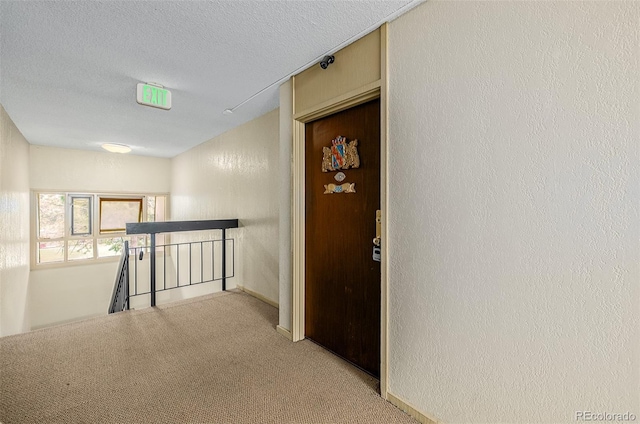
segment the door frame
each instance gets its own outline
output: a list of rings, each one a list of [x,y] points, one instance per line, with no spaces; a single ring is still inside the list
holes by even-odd
[[[381,268],[380,359],[380,391],[383,398],[388,400],[388,242],[388,205],[387,201],[388,173],[387,159],[388,155],[388,95],[387,24],[381,27],[381,76],[379,80],[300,112],[293,115],[292,130],[293,135],[292,156],[292,257],[293,262],[292,289],[292,341],[299,341],[305,339],[305,166],[305,124],[378,98],[380,102],[380,204],[382,214],[381,245]],[[295,90],[295,75],[294,77],[293,90]]]

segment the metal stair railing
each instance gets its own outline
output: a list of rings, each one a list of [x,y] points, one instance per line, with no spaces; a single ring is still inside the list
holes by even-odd
[[[120,312],[129,309],[129,252],[128,241],[124,241],[124,248],[120,258],[110,305],[108,313]]]
[[[109,313],[121,311],[129,308],[131,297],[149,294],[151,307],[156,306],[156,293],[162,291],[214,281],[222,281],[222,290],[226,291],[226,280],[233,277],[235,272],[235,242],[233,238],[227,238],[226,230],[232,228],[238,228],[238,219],[228,220],[180,221],[137,223],[126,223],[126,234],[148,234],[150,238],[150,246],[128,248],[130,244],[126,243],[120,260]],[[156,245],[156,234],[189,231],[202,231],[205,230],[222,230],[222,239],[169,244],[163,245]],[[150,264],[150,285],[148,291],[138,291],[138,260],[142,260],[145,252],[149,254]],[[180,252],[181,246],[188,246],[189,262],[189,284],[180,285]],[[176,285],[172,287],[167,287],[167,249],[171,255],[171,249],[175,246],[176,259]],[[191,277],[193,266],[193,246],[200,246],[200,281],[193,282]],[[162,251],[163,259],[163,285],[161,289],[157,288],[156,280],[157,252]],[[221,243],[221,273],[218,279],[215,275],[215,246],[217,242]],[[206,279],[204,269],[204,250],[210,243],[211,278]],[[227,245],[230,241],[232,248],[232,271],[230,276],[227,267]],[[134,275],[134,284],[132,288],[129,283],[130,273]],[[129,256],[135,257],[134,264],[130,265]]]

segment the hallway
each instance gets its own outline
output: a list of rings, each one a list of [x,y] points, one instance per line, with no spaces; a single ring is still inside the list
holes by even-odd
[[[380,394],[422,423],[574,423],[592,413],[640,415],[640,24],[640,1],[458,2],[411,0],[312,0],[161,2],[0,1],[0,348],[0,422],[141,421],[381,422],[398,412],[379,398],[376,383],[310,343],[287,342],[313,336],[306,322],[307,241],[322,243],[331,262],[350,263],[357,256],[380,268]],[[14,338],[22,332],[105,315],[117,267],[115,256],[105,256],[112,237],[131,237],[122,232],[101,231],[100,199],[159,197],[165,197],[165,222],[238,218],[234,235],[234,277],[228,285],[256,295],[278,310],[236,294],[153,310],[67,325]],[[362,167],[323,173],[324,150],[346,134],[338,127],[317,138],[323,154],[306,164],[307,130],[323,119],[375,99],[380,100],[380,179],[365,178],[367,158],[360,157]],[[337,236],[356,229],[346,221],[362,209],[325,210],[318,221],[332,224],[319,242],[307,230],[308,218],[319,210],[306,204],[315,194],[343,206],[378,187],[380,219],[369,213],[356,233],[365,246],[347,252]],[[152,86],[173,93],[171,110],[138,103],[138,87]],[[59,200],[48,231],[41,231],[40,199]],[[91,232],[73,217],[93,197]],[[337,320],[326,327],[330,336],[350,329]],[[324,180],[307,187],[307,170],[322,173]],[[101,145],[120,144],[129,154],[111,153]],[[220,287],[201,285],[195,295],[208,295]],[[379,137],[358,136],[360,150]],[[336,270],[318,254],[318,269]],[[329,291],[347,300],[349,287]],[[54,248],[58,262],[38,254]],[[356,191],[330,191],[346,183]]]
[[[86,422],[243,423],[412,423],[413,419],[379,397],[376,380],[309,341],[292,343],[276,333],[277,309],[241,292],[225,292],[158,307],[87,320],[0,339],[0,421],[5,424],[18,423]]]

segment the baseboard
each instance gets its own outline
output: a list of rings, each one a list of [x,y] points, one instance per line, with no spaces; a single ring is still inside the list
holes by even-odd
[[[278,302],[273,301],[258,293],[246,288],[243,286],[237,285],[236,288],[262,301],[276,308],[280,308]]]
[[[282,327],[279,325],[277,325],[276,328],[277,333],[278,333],[289,340],[289,341],[293,341],[292,333],[288,330],[286,328]]]
[[[435,419],[420,411],[412,405],[389,392],[387,392],[387,400],[391,403],[411,416],[417,420],[421,423],[426,424],[441,424],[441,422]]]
[[[237,285],[236,288],[272,306],[279,308],[279,304],[267,298],[260,294],[246,288],[242,286]],[[279,325],[277,325],[276,330],[279,334],[291,341],[293,340],[292,334],[290,331]]]
[[[98,313],[64,320],[53,322],[42,324],[34,325],[30,327],[30,331],[33,331],[46,328],[73,323],[98,317],[106,316],[109,314],[105,313]]]

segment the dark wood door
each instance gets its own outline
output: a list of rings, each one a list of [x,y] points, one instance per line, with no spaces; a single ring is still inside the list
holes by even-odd
[[[306,124],[305,130],[306,143],[305,150],[305,239],[305,336],[374,375],[379,377],[380,357],[380,264],[372,259],[376,211],[380,208],[380,104],[378,99]],[[337,136],[345,136],[348,142],[358,139],[359,168],[322,173],[323,147],[330,147]],[[341,193],[324,194],[326,184],[342,185],[346,183],[354,183],[355,193]],[[341,183],[333,178],[341,171],[346,177]]]

